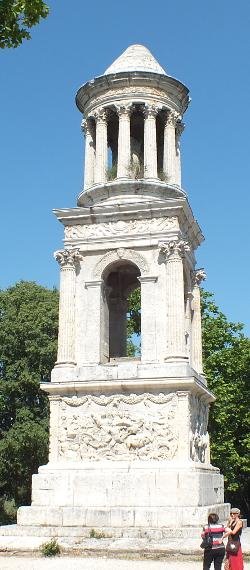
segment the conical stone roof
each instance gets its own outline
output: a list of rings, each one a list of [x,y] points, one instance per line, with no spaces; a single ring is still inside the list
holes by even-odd
[[[142,45],[136,44],[128,47],[107,69],[104,74],[105,75],[114,74],[124,72],[128,72],[139,71],[148,72],[166,75],[166,73],[148,49]]]

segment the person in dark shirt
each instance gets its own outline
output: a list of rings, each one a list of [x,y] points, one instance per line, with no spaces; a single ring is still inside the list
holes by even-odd
[[[222,564],[225,554],[225,548],[222,542],[223,535],[225,531],[224,525],[219,522],[219,516],[215,513],[210,513],[208,517],[208,524],[203,527],[203,531],[201,535],[203,539],[209,533],[212,537],[212,546],[208,549],[204,549],[203,566],[203,570],[209,570],[213,561],[214,564],[214,570],[221,570]]]

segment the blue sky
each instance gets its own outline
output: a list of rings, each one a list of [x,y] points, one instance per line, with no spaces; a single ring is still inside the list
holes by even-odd
[[[32,31],[32,39],[16,49],[2,50],[0,70],[1,140],[0,177],[1,199],[1,263],[0,288],[4,288],[21,279],[34,280],[49,287],[58,286],[59,269],[51,254],[62,245],[63,230],[52,213],[53,208],[75,206],[78,193],[81,189],[83,174],[83,141],[80,128],[81,116],[74,103],[75,94],[80,85],[97,75],[101,75],[114,59],[132,43],[141,43],[147,46],[165,70],[189,86],[192,102],[184,119],[186,126],[182,139],[183,186],[187,192],[191,206],[207,240],[197,251],[197,266],[204,266],[208,276],[205,287],[214,293],[217,303],[230,320],[245,322],[247,334],[250,334],[249,284],[250,280],[249,245],[250,205],[249,190],[250,168],[249,141],[250,63],[250,2],[246,0],[237,3],[226,0],[211,0],[207,2],[196,0],[156,1],[151,4],[138,0],[95,2],[59,0],[50,0],[49,4],[51,11],[50,16]]]

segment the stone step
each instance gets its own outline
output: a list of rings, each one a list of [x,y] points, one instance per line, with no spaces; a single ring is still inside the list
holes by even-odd
[[[201,531],[201,527],[168,528],[164,527],[160,529],[154,528],[148,528],[150,529],[129,527],[124,529],[113,527],[102,527],[98,528],[78,526],[55,526],[33,525],[10,525],[0,526],[0,536],[34,536],[57,537],[71,537],[90,538],[90,535],[94,533],[97,538],[137,538],[142,539],[147,538],[155,540],[161,540],[169,538],[173,539],[186,538],[195,538],[200,537]]]

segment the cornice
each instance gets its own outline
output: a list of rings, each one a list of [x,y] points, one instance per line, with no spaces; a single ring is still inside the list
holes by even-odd
[[[79,195],[77,201],[77,205],[91,207],[98,204],[108,202],[118,202],[119,204],[123,202],[131,202],[133,196],[135,201],[141,200],[154,201],[165,199],[182,198],[186,198],[186,194],[184,190],[177,186],[155,179],[150,180],[143,178],[138,180],[125,178],[120,178],[115,180],[93,185],[89,190],[82,190]]]
[[[112,393],[114,390],[121,393],[144,389],[144,391],[161,389],[159,390],[164,391],[175,390],[180,387],[180,378],[164,378],[158,377],[156,378],[133,378],[125,380],[109,380],[105,379],[101,380],[91,380],[87,382],[76,381],[64,382],[50,382],[40,384],[41,389],[52,396],[73,396],[79,394],[92,394],[97,392],[105,394]],[[215,401],[215,397],[202,382],[193,377],[183,377],[181,380],[181,386],[182,392],[189,392],[202,397],[203,401],[209,403]]]
[[[162,89],[170,98],[176,99],[176,103],[178,102],[179,109],[183,114],[186,110],[189,103],[189,91],[187,87],[179,81],[171,76],[142,71],[135,71],[131,72],[124,72],[113,74],[100,76],[88,82],[80,87],[76,95],[76,104],[79,110],[83,113],[89,108],[94,100],[99,97],[102,93],[113,88],[122,90],[126,87],[134,87],[136,96],[136,87],[148,86],[154,88]]]
[[[59,221],[65,226],[90,225],[101,223],[117,222],[121,220],[125,221],[134,220],[143,220],[155,218],[161,219],[165,217],[177,217],[182,237],[190,240],[194,249],[200,245],[204,239],[200,228],[197,222],[194,218],[193,213],[186,198],[178,199],[142,202],[138,196],[137,202],[129,202],[118,204],[105,204],[105,203],[88,208],[79,207],[75,208],[54,210],[54,213]],[[170,228],[167,234],[171,234],[172,230]],[[71,241],[78,244],[78,240]],[[137,236],[132,236],[134,240]],[[80,240],[82,244],[85,240]]]

